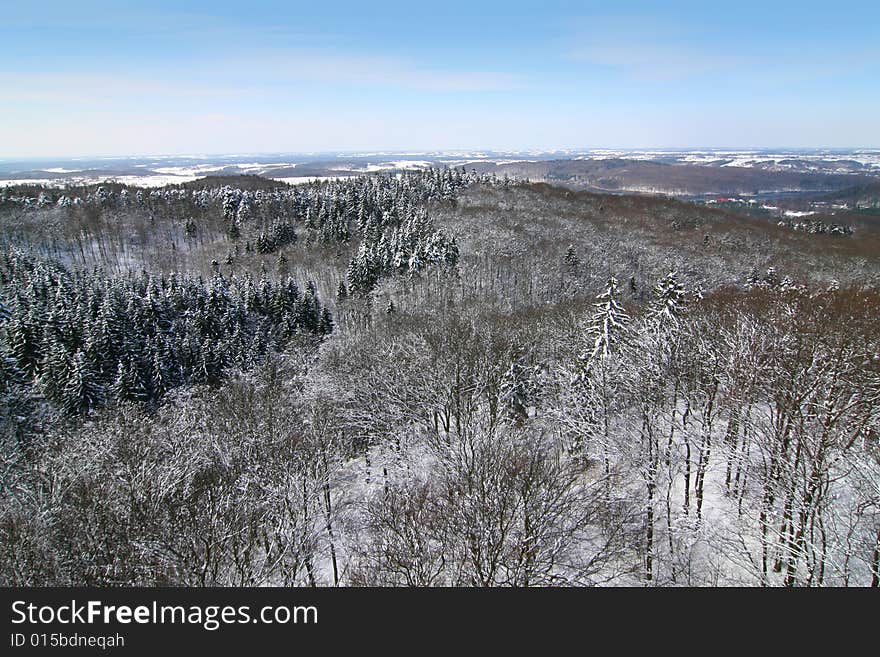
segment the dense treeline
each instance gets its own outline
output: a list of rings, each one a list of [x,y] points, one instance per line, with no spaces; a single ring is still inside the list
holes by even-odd
[[[294,241],[290,231],[298,225],[305,234],[305,241],[325,243],[346,242],[354,235],[398,225],[414,216],[416,210],[432,200],[450,200],[463,188],[476,182],[494,182],[493,178],[451,169],[435,169],[401,176],[363,176],[291,187],[280,183],[255,189],[239,188],[228,185],[211,187],[191,184],[149,191],[112,183],[96,186],[64,189],[13,187],[0,189],[0,209],[11,216],[6,220],[7,238],[19,228],[32,233],[33,224],[26,222],[17,227],[15,219],[56,210],[66,225],[65,236],[74,238],[80,246],[87,242],[119,239],[118,229],[126,224],[116,221],[126,215],[146,219],[147,226],[140,227],[140,233],[162,221],[166,234],[161,236],[176,243],[181,231],[185,237],[196,238],[202,230],[210,232],[220,228],[232,242],[241,239],[244,248],[258,248],[258,239],[265,249],[275,237],[276,244]],[[100,244],[94,247],[97,251],[107,246]],[[169,236],[168,227],[176,228]]]
[[[226,279],[218,272],[208,280],[187,276],[155,277],[145,272],[110,279],[99,271],[70,273],[59,265],[15,252],[6,252],[0,261],[0,288],[6,301],[7,314],[1,325],[9,378],[29,382],[35,391],[71,415],[86,414],[105,403],[132,401],[154,404],[169,390],[182,385],[219,382],[224,370],[232,366],[248,370],[271,350],[282,349],[298,331],[323,336],[332,332],[333,322],[329,311],[319,302],[313,283],[301,291],[292,279],[274,283],[266,277],[256,282],[248,276]]]
[[[801,231],[811,234],[817,234],[822,235],[827,234],[837,236],[850,236],[854,234],[854,230],[852,226],[841,223],[827,223],[820,220],[806,220],[798,221],[788,220],[778,222],[779,226]]]
[[[451,203],[462,190],[477,183],[502,186],[509,183],[455,169],[436,169],[399,176],[361,176],[294,186],[263,180],[241,179],[242,186],[212,185],[205,181],[148,191],[113,183],[64,189],[25,186],[0,189],[0,224],[5,244],[29,249],[74,268],[100,267],[113,274],[146,268],[150,273],[171,273],[194,270],[207,275],[215,261],[225,275],[247,272],[259,277],[264,268],[282,276],[292,272],[298,280],[313,279],[324,299],[335,294],[339,283],[369,293],[382,275],[417,272],[431,265],[454,266],[459,253],[454,238],[435,226],[425,209],[433,203]]]

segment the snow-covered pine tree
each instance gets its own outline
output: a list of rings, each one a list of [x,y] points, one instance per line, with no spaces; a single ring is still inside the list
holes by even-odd
[[[757,268],[756,267],[752,267],[745,281],[745,286],[747,289],[751,289],[759,285],[760,280]]]
[[[568,247],[563,261],[567,271],[573,275],[577,273],[580,265],[580,260],[577,254],[577,251],[572,243]]]
[[[330,311],[324,306],[321,311],[318,327],[318,333],[322,335],[328,335],[333,332],[334,324]]]
[[[239,225],[243,225],[249,222],[254,217],[254,197],[247,191],[241,192],[241,196],[236,211],[236,216]]]
[[[17,368],[32,377],[37,373],[42,355],[40,330],[30,325],[25,318],[15,317],[5,325],[6,339],[10,355],[14,359]]]
[[[508,418],[512,420],[517,426],[521,426],[528,418],[528,410],[534,391],[534,387],[530,377],[530,370],[524,365],[522,356],[514,360],[502,377],[499,400]]]
[[[97,377],[90,364],[87,360],[83,351],[79,351],[74,355],[69,369],[69,373],[62,392],[62,408],[70,415],[85,415],[102,404],[104,396],[103,390],[97,381]]]
[[[145,387],[139,375],[138,368],[134,360],[130,358],[126,363],[121,360],[117,363],[117,367],[115,377],[110,389],[111,395],[118,402],[133,402],[146,403],[150,397],[149,391]]]
[[[647,315],[647,319],[657,333],[662,334],[675,330],[678,326],[681,314],[684,310],[684,304],[686,293],[684,286],[678,281],[677,274],[673,269],[654,286],[652,293],[653,297]]]
[[[621,291],[617,279],[612,276],[608,281],[604,291],[597,296],[594,305],[595,310],[585,332],[585,347],[577,362],[571,390],[576,411],[572,415],[572,434],[569,448],[572,454],[579,458],[592,459],[601,457],[606,475],[610,474],[611,410],[617,389],[617,368],[620,362],[616,357],[627,350],[630,317],[620,303]]]
[[[762,283],[766,286],[772,289],[775,289],[779,287],[781,282],[777,272],[776,268],[771,266],[767,270],[765,275],[762,280]]]
[[[595,312],[591,319],[588,331],[592,344],[591,350],[583,355],[582,360],[588,364],[598,358],[605,358],[618,350],[625,338],[625,331],[630,321],[630,317],[619,302],[620,290],[617,279],[612,276],[608,281],[605,289],[596,299]]]

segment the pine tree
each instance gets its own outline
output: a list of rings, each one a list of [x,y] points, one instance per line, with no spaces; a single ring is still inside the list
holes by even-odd
[[[329,335],[334,330],[334,324],[331,313],[325,306],[321,311],[320,320],[319,319],[318,330],[319,334],[324,335]]]
[[[0,293],[0,324],[4,323],[11,318],[12,314],[9,308],[6,303],[4,296]]]
[[[117,363],[117,367],[115,377],[110,389],[112,398],[119,402],[133,402],[146,403],[150,397],[149,391],[144,386],[138,372],[138,369],[133,359],[129,359],[126,364],[121,360]]]
[[[6,336],[10,354],[14,360],[16,367],[32,378],[37,374],[41,356],[41,341],[38,337],[34,328],[21,318],[17,317],[6,323]]]
[[[656,331],[661,334],[673,330],[678,327],[680,317],[684,309],[684,302],[686,294],[684,286],[679,282],[675,271],[671,271],[655,285],[652,291],[653,297],[648,313],[648,319],[653,325]]]
[[[66,413],[70,415],[83,415],[98,407],[103,401],[103,392],[96,380],[96,376],[82,351],[78,351],[74,356],[71,364],[69,374],[62,393],[62,405]]]
[[[53,336],[48,340],[38,372],[37,379],[40,391],[46,398],[63,406],[64,394],[64,388],[70,373],[70,358],[63,343]]]
[[[756,267],[752,267],[749,274],[746,279],[746,288],[751,289],[758,285],[760,281],[757,269]]]
[[[572,244],[570,244],[565,254],[564,261],[566,268],[570,274],[576,274],[580,265],[580,261],[575,248]]]
[[[595,306],[595,312],[591,319],[588,333],[593,342],[591,352],[583,355],[582,360],[588,364],[598,358],[605,358],[618,350],[624,341],[626,328],[631,320],[619,302],[620,290],[616,277],[611,277],[608,281],[605,291],[598,295]]]
[[[245,224],[252,219],[254,212],[253,203],[253,199],[249,192],[246,191],[242,193],[237,209],[236,216],[239,225]]]
[[[528,370],[524,365],[521,358],[513,361],[503,376],[500,391],[500,400],[507,415],[517,426],[521,426],[528,418],[528,409],[533,392],[533,387]]]
[[[160,354],[160,350],[158,347],[154,350],[151,366],[152,397],[154,401],[160,399],[171,386],[170,376],[165,363]]]

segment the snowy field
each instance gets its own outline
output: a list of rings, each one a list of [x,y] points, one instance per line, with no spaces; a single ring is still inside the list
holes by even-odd
[[[41,184],[58,187],[115,181],[147,187],[156,187],[187,182],[210,175],[257,175],[294,184],[335,178],[364,173],[393,172],[424,169],[434,166],[467,166],[479,163],[503,164],[526,163],[563,159],[592,160],[623,159],[716,167],[735,167],[756,168],[769,171],[793,171],[880,175],[880,149],[824,150],[699,149],[693,150],[655,149],[635,150],[613,149],[580,149],[547,151],[467,151],[395,153],[391,152],[257,155],[253,154],[160,156],[121,158],[82,158],[33,161],[0,160],[0,186],[19,184]],[[302,176],[291,176],[290,169],[302,168]]]

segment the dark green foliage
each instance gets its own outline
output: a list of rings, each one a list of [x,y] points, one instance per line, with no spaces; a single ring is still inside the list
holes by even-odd
[[[269,232],[261,232],[256,242],[256,248],[257,252],[262,254],[271,253],[280,248],[296,241],[296,235],[292,226],[286,222],[276,220],[273,224]]]
[[[349,288],[352,292],[369,293],[383,275],[398,273],[416,273],[430,266],[454,267],[458,260],[459,254],[455,238],[450,238],[441,230],[436,229],[424,211],[414,212],[400,223],[386,215],[381,223],[369,222],[363,227],[364,234],[355,257],[350,261],[347,273]]]
[[[580,265],[580,260],[574,245],[569,245],[564,258],[564,263],[569,273],[576,274]]]
[[[226,278],[218,272],[209,280],[186,276],[155,277],[146,273],[110,278],[98,271],[70,273],[60,266],[11,250],[0,260],[0,281],[11,304],[1,333],[10,366],[69,415],[83,415],[109,401],[157,402],[172,388],[199,382],[218,383],[227,367],[236,366],[247,369],[271,350],[282,349],[297,332],[325,335],[332,331],[333,319],[320,302],[313,283],[302,294],[291,278],[276,283],[265,278],[256,283],[248,276]]]

